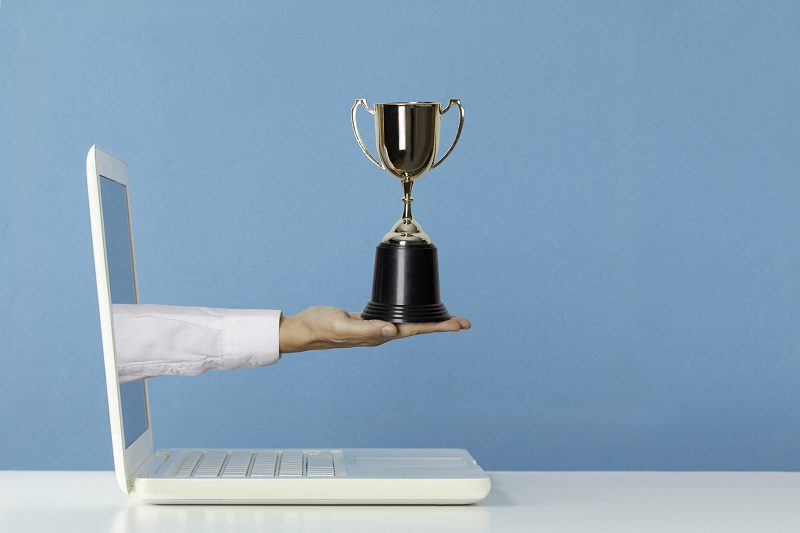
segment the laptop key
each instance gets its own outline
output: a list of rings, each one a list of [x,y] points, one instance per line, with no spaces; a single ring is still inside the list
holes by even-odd
[[[308,454],[306,462],[306,476],[311,477],[334,477],[334,472],[333,457],[331,453],[321,452],[316,454]]]
[[[274,477],[277,464],[278,452],[259,452],[261,453],[256,453],[250,473],[250,477]]]
[[[303,473],[303,456],[302,452],[283,452],[281,455],[281,459],[278,474],[279,477],[301,477]]]
[[[210,451],[204,455],[196,469],[193,477],[198,478],[212,478],[219,477],[222,467],[228,454],[223,451]]]
[[[234,452],[229,456],[227,461],[221,474],[221,477],[225,478],[240,477],[245,477],[250,464],[253,453],[247,452]]]
[[[190,452],[186,457],[181,465],[176,472],[174,476],[181,478],[186,478],[190,477],[196,466],[202,456],[202,452]]]

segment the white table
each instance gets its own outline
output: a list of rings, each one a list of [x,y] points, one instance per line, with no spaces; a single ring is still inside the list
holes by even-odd
[[[442,532],[447,533],[487,531],[629,532],[766,532],[800,531],[800,473],[752,473],[492,472],[493,488],[489,497],[479,505],[446,507],[393,506],[153,506],[123,495],[116,485],[112,472],[0,472],[0,531],[4,533],[29,532],[178,532],[229,531],[238,533],[275,531],[374,532]]]

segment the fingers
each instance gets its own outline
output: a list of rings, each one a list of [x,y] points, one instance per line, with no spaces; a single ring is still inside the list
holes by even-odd
[[[408,323],[394,324],[388,321],[376,320],[363,320],[359,312],[347,312],[347,317],[337,322],[336,333],[343,341],[357,345],[378,345],[392,339],[439,332],[452,332],[471,328],[471,323],[468,319],[461,317],[452,317],[446,321],[427,323]]]
[[[415,335],[439,332],[451,332],[458,331],[463,328],[468,329],[471,325],[468,320],[463,319],[452,318],[446,321],[430,323],[414,323],[398,324],[398,338],[411,336]]]
[[[451,317],[450,321],[451,320],[455,320],[456,321],[460,324],[462,330],[463,329],[470,329],[471,327],[471,321],[463,317]]]

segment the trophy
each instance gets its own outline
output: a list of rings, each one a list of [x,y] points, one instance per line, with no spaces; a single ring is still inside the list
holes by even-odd
[[[363,319],[378,319],[396,323],[436,322],[449,319],[450,315],[440,299],[439,289],[437,248],[413,216],[411,206],[413,199],[411,195],[415,181],[440,164],[449,156],[459,139],[463,127],[464,111],[459,99],[451,99],[445,109],[439,102],[404,102],[376,104],[372,110],[364,99],[357,99],[351,110],[352,127],[357,141],[363,153],[377,166],[399,180],[403,188],[403,210],[401,218],[395,223],[377,247],[376,251],[371,300],[366,305],[362,313]],[[441,116],[447,112],[456,105],[460,112],[458,129],[453,143],[441,159],[436,160],[439,138]],[[363,106],[374,118],[378,158],[374,157],[365,146],[357,127],[356,118],[358,106]]]

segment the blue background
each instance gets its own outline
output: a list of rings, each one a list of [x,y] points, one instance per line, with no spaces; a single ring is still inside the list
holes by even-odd
[[[439,247],[442,293],[449,309],[474,320],[471,332],[409,339],[373,349],[297,354],[269,368],[151,381],[157,446],[465,446],[489,469],[798,469],[800,382],[800,73],[800,7],[794,2],[316,2],[298,3],[30,2],[3,0],[0,17],[0,468],[112,468],[84,173],[85,152],[94,142],[128,160],[141,301],[182,305],[280,308],[291,314],[316,303],[359,309],[369,296],[374,246],[399,214],[401,188],[362,156],[350,132],[349,107],[358,96],[374,101],[463,99],[467,115],[463,138],[447,162],[417,183],[415,213]],[[455,117],[447,116],[442,143],[452,138]]]

